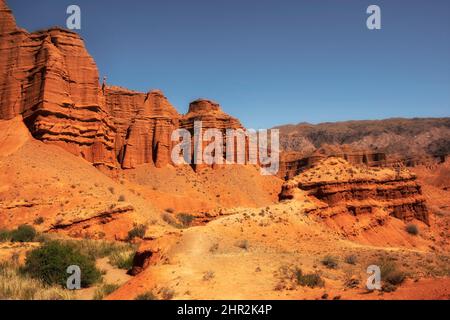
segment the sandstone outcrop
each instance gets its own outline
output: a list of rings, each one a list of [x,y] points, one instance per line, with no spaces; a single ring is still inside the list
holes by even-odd
[[[114,145],[115,129],[111,116],[106,112],[104,98],[100,88],[97,68],[93,59],[86,51],[83,41],[78,34],[58,27],[33,33],[17,28],[11,12],[3,0],[0,3],[0,50],[1,54],[0,67],[0,119],[9,119],[22,115],[27,126],[34,137],[44,141],[56,144],[75,154],[79,155],[96,165],[115,166]]]
[[[170,155],[172,147],[171,134],[173,130],[177,128],[180,116],[160,90],[153,90],[146,94],[115,87],[106,88],[106,103],[114,120],[117,131],[115,143],[116,156],[123,169],[129,169],[145,163],[150,163],[160,167],[171,163]]]
[[[217,129],[221,132],[223,144],[223,158],[225,159],[227,139],[226,138],[226,133],[227,129],[240,129],[245,130],[238,119],[231,117],[222,110],[219,104],[213,101],[205,99],[199,99],[192,102],[189,107],[188,113],[180,119],[180,128],[188,130],[194,138],[194,129],[195,122],[201,122],[203,131],[202,134],[209,129]],[[247,159],[248,145],[248,139],[245,138],[246,147],[240,150],[242,152],[246,154],[241,155]],[[235,156],[234,162],[237,158],[237,140],[233,141],[236,158]],[[202,151],[211,141],[202,141]],[[192,153],[195,153],[194,146],[194,139],[192,140]],[[203,166],[201,165],[193,165],[197,169]]]
[[[295,199],[297,190],[304,192],[326,205],[317,213],[323,217],[331,217],[341,214],[346,213],[356,217],[363,214],[375,215],[376,212],[383,211],[388,215],[407,222],[417,219],[429,225],[429,212],[419,184],[416,181],[415,175],[406,170],[401,169],[379,168],[374,169],[361,167],[355,167],[343,159],[337,158],[328,158],[318,163],[310,169],[288,181],[284,184],[280,196],[280,200]]]
[[[283,152],[280,161],[280,170],[278,174],[279,177],[288,180],[298,175],[328,157],[338,157],[343,159],[354,165],[362,165],[370,167],[384,167],[392,164],[388,163],[386,153],[366,151],[357,151],[339,148],[319,148],[309,155],[305,156],[297,152]]]
[[[202,121],[204,129],[217,128],[225,134],[226,129],[242,128],[239,121],[223,112],[217,103],[204,99],[194,101],[190,106],[188,114],[182,117],[159,89],[143,93],[99,83],[99,74],[94,60],[88,53],[80,36],[73,32],[60,28],[56,28],[30,33],[17,27],[13,16],[4,0],[0,0],[0,120],[8,120],[21,115],[31,134],[37,139],[60,146],[73,154],[81,156],[98,167],[131,169],[143,164],[150,164],[161,167],[172,163],[171,152],[174,144],[171,140],[171,135],[174,129],[183,128],[193,131],[194,121]]]

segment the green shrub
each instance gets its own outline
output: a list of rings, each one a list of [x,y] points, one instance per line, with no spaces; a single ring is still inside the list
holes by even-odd
[[[133,259],[134,261],[135,252],[134,251],[132,252],[115,252],[111,255],[109,256],[109,260],[112,265],[117,267],[121,269],[130,270],[133,266]]]
[[[11,239],[11,231],[5,230],[0,230],[0,242],[9,242]]]
[[[12,231],[11,234],[11,241],[14,242],[32,242],[36,236],[36,231],[32,226],[26,225],[22,225],[17,228],[17,229]]]
[[[338,263],[337,258],[333,257],[334,256],[326,255],[321,262],[323,265],[330,269],[336,269],[338,265]]]
[[[323,287],[325,283],[323,279],[317,273],[303,274],[302,270],[300,269],[296,269],[296,276],[298,284],[302,286],[306,286],[312,288],[319,287]]]
[[[9,241],[14,242],[32,242],[34,241],[37,234],[35,229],[31,226],[27,225],[21,225],[16,229],[11,231],[7,230],[0,230],[0,241],[3,242]]]
[[[147,228],[145,225],[136,225],[138,226],[134,226],[128,233],[128,240],[132,240],[135,238],[139,238],[143,239],[145,236],[145,235]]]
[[[79,266],[81,270],[81,286],[85,288],[90,286],[101,279],[101,274],[95,265],[95,260],[88,256],[83,254],[72,245],[63,243],[56,241],[52,241],[44,244],[40,247],[29,252],[26,257],[26,261],[22,271],[32,277],[40,280],[49,285],[57,284],[64,287],[69,276],[66,271],[69,266],[74,265]]]
[[[417,235],[419,234],[419,230],[417,225],[413,224],[409,224],[406,226],[406,230],[409,234],[413,235]]]

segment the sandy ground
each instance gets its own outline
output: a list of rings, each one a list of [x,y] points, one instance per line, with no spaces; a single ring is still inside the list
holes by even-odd
[[[449,239],[450,199],[448,188],[449,175],[448,164],[441,167],[415,169],[432,213],[431,227],[414,220],[420,229],[419,237],[406,234],[404,222],[391,217],[383,226],[370,229],[356,237],[343,236],[329,221],[325,221],[308,212],[313,209],[321,211],[319,205],[307,199],[277,203],[282,181],[274,177],[261,177],[257,168],[245,167],[205,169],[196,174],[189,168],[156,168],[145,166],[133,170],[106,175],[87,162],[56,147],[31,139],[21,121],[0,121],[0,131],[7,132],[0,145],[0,228],[13,228],[23,223],[32,224],[41,232],[56,232],[70,237],[121,240],[126,239],[128,231],[138,224],[146,224],[148,229],[142,246],[157,243],[165,244],[156,263],[132,278],[108,265],[106,261],[97,261],[106,272],[105,283],[125,283],[108,299],[133,299],[140,294],[153,290],[159,298],[162,292],[169,292],[172,299],[321,299],[326,292],[329,299],[449,299]],[[367,266],[385,256],[408,274],[408,280],[392,293],[367,293],[364,287]],[[175,228],[161,217],[170,211],[174,215],[179,213],[202,214],[208,218],[202,224],[184,229]],[[299,268],[305,273],[317,273],[325,280],[325,287],[313,289],[296,285],[284,270]],[[0,256],[8,259],[17,254],[23,258],[22,248],[0,247]],[[337,258],[338,266],[330,270],[320,262],[327,254]],[[348,288],[346,284],[351,277],[359,281],[357,288]],[[356,256],[356,264],[349,264],[344,261],[349,254]],[[89,299],[95,289],[80,293],[80,298]],[[44,223],[36,222],[39,217],[43,217]]]

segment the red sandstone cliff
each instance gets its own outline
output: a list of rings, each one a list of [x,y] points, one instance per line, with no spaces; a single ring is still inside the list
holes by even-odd
[[[0,119],[10,119],[21,114],[32,135],[41,140],[57,144],[71,152],[80,156],[97,165],[115,166],[114,147],[115,129],[113,120],[105,108],[105,100],[100,88],[97,68],[93,59],[86,51],[83,41],[77,33],[57,28],[31,33],[17,27],[11,12],[2,0],[0,4],[0,103]]]
[[[116,155],[118,160],[123,168],[133,168],[140,164],[151,163],[159,167],[171,163],[170,155],[172,146],[171,137],[172,131],[177,128],[180,116],[161,91],[153,90],[146,94],[136,92],[116,87],[110,87],[105,90],[106,98],[106,103],[113,118],[117,129],[117,134],[115,142]]]
[[[192,103],[188,114],[182,117],[170,103],[161,91],[155,90],[145,94],[118,87],[100,86],[98,70],[94,61],[88,53],[80,36],[73,32],[59,28],[30,33],[17,27],[13,16],[4,0],[0,0],[0,119],[11,119],[22,114],[25,123],[34,137],[43,141],[56,144],[76,155],[81,156],[95,165],[111,168],[133,168],[142,164],[151,164],[160,167],[171,163],[171,154],[172,146],[171,135],[174,129],[180,128],[192,129],[196,120],[201,120],[205,129],[216,128],[224,132],[229,128],[243,128],[238,120],[229,116],[220,109],[219,105],[207,100],[198,100]]]

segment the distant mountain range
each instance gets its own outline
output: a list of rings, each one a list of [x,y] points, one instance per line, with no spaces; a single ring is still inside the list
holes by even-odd
[[[375,152],[383,152],[393,156],[398,156],[404,158],[421,156],[438,156],[450,154],[450,117],[444,118],[415,118],[411,119],[395,118],[383,120],[370,120],[315,124],[301,123],[294,125],[285,125],[276,127],[280,132],[280,138],[281,148],[286,151],[293,151],[306,155],[317,149],[328,145],[337,146],[344,146],[356,150],[369,150]]]

